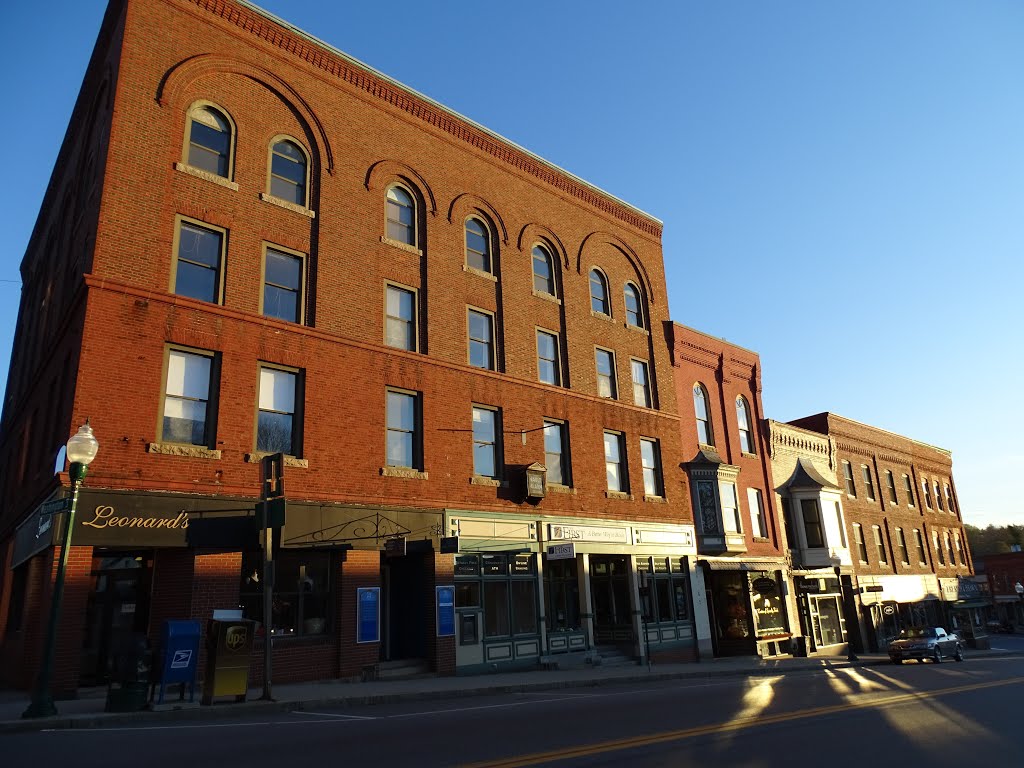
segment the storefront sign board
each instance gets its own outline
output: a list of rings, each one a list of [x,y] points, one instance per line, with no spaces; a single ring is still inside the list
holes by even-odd
[[[379,642],[380,636],[379,630],[380,618],[380,587],[369,587],[367,588],[357,588],[357,643],[366,643]]]
[[[574,559],[576,555],[574,543],[570,542],[569,543],[561,544],[548,545],[546,550],[547,560],[563,560]]]
[[[564,525],[558,524],[549,524],[549,539],[553,541],[564,540],[601,543],[630,544],[629,528]]]
[[[436,623],[438,637],[455,636],[454,586],[437,586],[435,590],[436,594],[436,608],[437,612]]]

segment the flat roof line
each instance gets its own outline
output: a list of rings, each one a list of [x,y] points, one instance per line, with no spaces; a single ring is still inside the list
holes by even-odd
[[[652,215],[528,150],[507,138],[385,74],[380,71],[286,21],[248,0],[234,0],[239,4],[317,45],[326,49],[333,54],[385,81],[389,84],[468,124],[495,139],[518,150],[534,160],[644,217],[663,226],[664,222]]]

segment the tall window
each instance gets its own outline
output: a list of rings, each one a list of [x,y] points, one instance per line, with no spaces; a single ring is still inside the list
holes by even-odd
[[[768,536],[765,513],[762,494],[760,489],[748,488],[747,490],[749,511],[752,524],[752,533],[755,537],[764,538]]]
[[[861,465],[862,475],[864,481],[866,493],[866,498],[871,501],[876,501],[872,475],[870,467],[866,465]]]
[[[561,369],[559,355],[559,347],[558,338],[555,334],[537,329],[538,378],[541,382],[556,385],[561,385]]]
[[[956,564],[954,549],[950,534],[947,530],[944,534],[944,539],[949,559],[950,566],[955,566]]]
[[[302,323],[303,315],[302,287],[303,283],[303,260],[300,256],[282,251],[268,246],[265,251],[263,304],[262,305],[263,315],[295,323]]]
[[[800,501],[806,539],[808,548],[821,548],[825,547],[825,540],[819,504],[817,499],[803,499]]]
[[[886,470],[886,481],[889,497],[892,504],[898,504],[898,499],[893,472],[890,470]]]
[[[163,405],[161,440],[169,442],[206,446],[211,444],[212,433],[208,411],[210,401],[213,359],[210,355],[171,349],[167,354],[165,391]]]
[[[750,425],[749,410],[746,399],[739,395],[736,400],[737,415],[741,448],[742,453],[755,454],[754,443]]]
[[[596,269],[592,269],[589,278],[590,283],[591,305],[592,311],[601,314],[610,315],[610,312],[607,281],[603,273]]]
[[[650,386],[647,363],[639,360],[632,360],[631,365],[634,399],[634,403],[639,406],[647,407],[651,407],[652,403]]]
[[[535,292],[552,296],[556,295],[554,276],[553,260],[548,250],[537,244],[532,250],[533,288]]]
[[[847,547],[847,542],[844,522],[840,504],[837,500],[834,504],[835,515],[839,532],[840,545],[843,549]]]
[[[215,175],[226,178],[230,178],[231,168],[232,127],[225,114],[210,106],[198,106],[189,111],[188,143],[186,156],[188,165]]]
[[[180,219],[176,235],[177,244],[173,291],[175,294],[213,303],[219,303],[221,295],[222,268],[225,234],[223,230],[218,230]]]
[[[472,410],[473,430],[473,456],[474,474],[481,476],[494,478],[498,477],[500,446],[499,438],[500,434],[500,420],[499,413],[494,409],[478,406],[474,406]]]
[[[613,399],[617,397],[616,386],[616,380],[614,360],[614,354],[610,351],[596,347],[595,354],[596,363],[597,385],[599,396]]]
[[[945,511],[943,499],[940,489],[939,483],[936,480],[933,485],[935,497],[935,499],[937,506],[940,511]]]
[[[628,471],[626,463],[624,439],[623,434],[611,432],[604,432],[604,444],[607,491],[627,493],[629,488],[628,479]]]
[[[911,508],[915,507],[914,497],[913,484],[909,475],[903,474],[904,487],[906,492],[907,500],[907,506]]]
[[[955,508],[950,484],[945,484],[944,487],[946,498],[948,511],[952,514],[955,514]]]
[[[720,483],[719,490],[721,501],[724,528],[727,533],[743,533],[736,487],[734,483]]]
[[[843,461],[842,463],[847,493],[852,497],[856,497],[856,487],[852,467],[849,461]]]
[[[386,465],[390,466],[419,469],[422,467],[421,454],[419,399],[416,394],[388,389],[386,397]]]
[[[954,536],[955,544],[957,555],[958,562],[962,565],[966,565],[966,560],[962,544],[960,534],[955,532]]]
[[[865,538],[864,539],[863,528],[861,524],[855,523],[853,525],[855,543],[857,547],[860,563],[868,563],[868,556]]]
[[[465,232],[466,264],[470,268],[489,273],[492,272],[489,231],[482,221],[476,218],[466,219]]]
[[[653,439],[641,438],[640,442],[641,450],[641,459],[643,472],[644,490],[646,496],[664,497],[663,479],[660,458],[660,450],[658,442]]]
[[[708,397],[705,389],[702,384],[698,383],[693,386],[693,393],[695,413],[699,443],[713,447],[714,441],[712,426],[708,404]]]
[[[909,555],[904,532],[902,528],[896,527],[896,540],[900,555],[901,561],[904,564],[909,564]]]
[[[880,526],[874,525],[872,527],[873,535],[878,556],[879,562],[882,564],[888,564],[887,552]]]
[[[562,422],[544,421],[544,437],[545,465],[547,472],[547,483],[559,485],[571,485],[571,477],[567,442],[568,434],[568,425]]]
[[[626,283],[624,290],[624,294],[626,313],[626,320],[629,325],[640,328],[645,328],[639,290],[631,283]]]
[[[336,594],[332,576],[337,566],[332,552],[303,549],[284,549],[274,554],[274,596],[270,629],[273,636],[301,636],[322,635],[329,631]],[[262,553],[256,549],[243,552],[239,600],[245,618],[264,622],[263,606]]]
[[[933,548],[938,558],[940,565],[945,566],[945,556],[940,543],[938,532],[933,530],[932,536],[933,540]]]
[[[928,509],[933,509],[933,505],[931,497],[930,486],[928,481],[925,478],[922,482],[923,493],[925,505]]]
[[[913,530],[920,565],[926,565],[927,563],[926,549],[923,535],[921,531],[917,529]]]
[[[274,144],[271,151],[269,191],[272,196],[303,207],[307,207],[307,164],[306,155],[294,141],[283,140]]]
[[[408,191],[401,187],[393,185],[388,188],[386,196],[386,235],[389,239],[408,245],[417,245],[416,228],[416,215],[414,199]]]
[[[256,450],[260,451],[298,456],[297,423],[296,412],[298,376],[296,372],[269,367],[260,366],[259,410],[258,412]]]
[[[413,351],[417,350],[416,315],[416,295],[413,291],[390,285],[386,285],[386,294],[385,341],[387,345],[395,348]]]
[[[475,310],[468,310],[469,364],[473,366],[491,370],[495,369],[493,323],[493,319],[491,315]]]

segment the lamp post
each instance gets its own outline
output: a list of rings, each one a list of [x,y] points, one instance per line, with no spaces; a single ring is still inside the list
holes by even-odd
[[[22,715],[23,719],[53,716],[58,713],[50,689],[57,628],[60,615],[67,562],[80,486],[86,475],[88,466],[96,456],[99,446],[88,419],[68,441],[66,447],[67,457],[70,462],[69,473],[72,485],[72,493],[62,536],[60,556],[53,591],[49,621],[41,665],[31,703]]]
[[[843,613],[846,617],[846,623],[847,659],[850,663],[860,661],[854,652],[851,640],[851,624],[849,612],[847,609],[847,596],[842,579],[841,572],[841,560],[837,557],[833,557],[832,561],[834,565],[833,569],[838,583],[842,604]]]

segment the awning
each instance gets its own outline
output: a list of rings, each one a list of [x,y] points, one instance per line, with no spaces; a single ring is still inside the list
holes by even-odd
[[[742,560],[726,558],[700,558],[699,561],[705,563],[711,570],[720,571],[771,571],[782,570],[785,564],[783,560]]]
[[[951,609],[968,609],[989,607],[991,605],[989,601],[982,599],[977,599],[973,600],[965,600],[953,602],[948,604]]]

